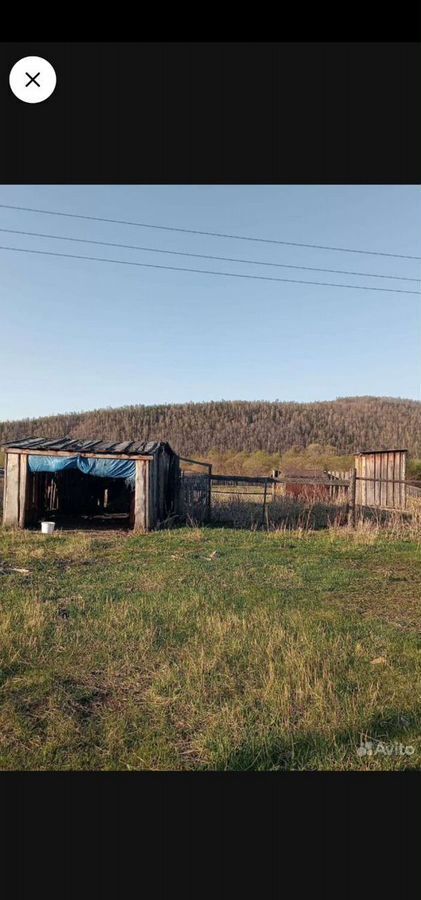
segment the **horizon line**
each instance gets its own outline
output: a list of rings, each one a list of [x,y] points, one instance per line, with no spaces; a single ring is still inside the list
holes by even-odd
[[[174,402],[140,403],[130,403],[117,406],[101,406],[78,410],[68,410],[61,412],[54,412],[37,415],[22,415],[12,419],[0,419],[0,425],[10,424],[23,421],[33,421],[50,418],[70,416],[85,416],[93,413],[133,409],[150,409],[162,407],[167,408],[185,406],[203,406],[213,404],[232,404],[239,403],[243,404],[294,405],[304,406],[347,401],[367,400],[388,401],[412,403],[421,405],[421,399],[400,396],[362,394],[364,395],[350,395],[340,396],[330,399],[301,401],[295,400],[281,400],[277,398],[273,400],[261,399],[246,400],[238,398],[234,399],[223,399],[194,401],[190,400]]]

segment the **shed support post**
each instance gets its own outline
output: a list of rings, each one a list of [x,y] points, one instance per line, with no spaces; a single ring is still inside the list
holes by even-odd
[[[349,489],[348,521],[348,523],[351,527],[355,527],[356,523],[356,483],[357,485],[356,477],[357,473],[355,467],[351,473],[351,477]]]
[[[150,488],[149,465],[149,461],[145,460],[136,460],[135,490],[135,505],[134,530],[137,531],[145,532],[150,530]]]
[[[18,524],[20,528],[25,528],[27,516],[27,509],[28,477],[28,455],[20,455],[19,460],[20,469],[19,478],[19,515]]]

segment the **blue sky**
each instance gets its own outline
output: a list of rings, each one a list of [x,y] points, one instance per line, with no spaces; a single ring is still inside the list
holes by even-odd
[[[239,279],[0,251],[0,315],[2,370],[0,420],[109,406],[226,399],[253,399],[310,401],[365,394],[420,398],[421,362],[421,298],[414,295]],[[0,202],[98,216],[293,241],[421,255],[420,187],[407,186],[1,186]],[[0,227],[202,253],[352,271],[421,277],[420,261],[290,247],[63,218],[0,208]],[[171,265],[297,278],[419,290],[419,284],[189,259],[138,251],[81,245],[50,239],[0,233],[0,244]]]

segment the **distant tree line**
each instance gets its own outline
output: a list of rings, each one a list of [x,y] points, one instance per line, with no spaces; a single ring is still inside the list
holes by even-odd
[[[319,445],[331,454],[350,454],[363,449],[397,447],[406,447],[413,457],[421,457],[421,402],[383,397],[350,397],[329,401],[309,403],[250,401],[225,401],[147,406],[138,405],[104,409],[0,423],[0,442],[27,436],[103,438],[118,441],[133,439],[167,440],[180,455],[192,455],[250,453],[282,454],[289,450],[299,454],[313,445]]]

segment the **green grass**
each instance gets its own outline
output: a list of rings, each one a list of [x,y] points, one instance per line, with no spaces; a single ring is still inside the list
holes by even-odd
[[[50,538],[35,532],[0,531],[0,679],[0,768],[5,769],[192,769],[245,770],[360,769],[365,770],[419,768],[421,759],[419,642],[421,579],[419,540],[410,535],[397,537],[376,529],[333,529],[322,532],[262,532],[186,528],[140,536],[112,533],[59,532]],[[415,747],[413,755],[358,757],[359,736]]]

